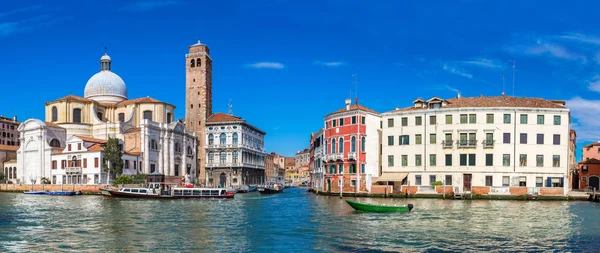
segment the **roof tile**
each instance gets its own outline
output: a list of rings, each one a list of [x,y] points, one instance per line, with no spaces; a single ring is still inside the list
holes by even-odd
[[[102,144],[107,143],[107,140],[93,138],[85,136],[76,135],[74,136],[84,141],[85,142],[89,142]]]
[[[211,115],[207,120],[207,122],[224,122],[241,121],[245,121],[240,117],[231,115],[219,112],[219,113]]]

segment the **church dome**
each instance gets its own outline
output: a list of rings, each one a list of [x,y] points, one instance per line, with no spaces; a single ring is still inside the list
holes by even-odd
[[[127,99],[127,92],[125,82],[116,74],[110,70],[111,60],[109,56],[106,54],[100,59],[101,67],[101,71],[92,76],[88,81],[85,87],[84,97],[90,99],[100,102],[120,102]]]

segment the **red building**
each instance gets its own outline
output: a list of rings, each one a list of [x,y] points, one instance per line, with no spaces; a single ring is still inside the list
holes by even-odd
[[[594,189],[599,190],[600,188],[600,160],[593,158],[589,158],[591,159],[584,160],[578,164],[579,184],[579,189],[585,189],[589,187],[590,191]]]
[[[324,153],[325,171],[324,175],[325,179],[325,191],[330,192],[366,192],[370,191],[372,183],[372,178],[376,178],[380,175],[379,156],[379,132],[381,121],[380,114],[357,103],[351,104],[350,99],[346,99],[346,107],[329,114],[325,116],[324,121],[325,129],[324,131],[325,149]]]

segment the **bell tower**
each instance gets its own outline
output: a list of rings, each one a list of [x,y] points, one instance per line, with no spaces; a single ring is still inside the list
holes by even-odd
[[[205,146],[206,132],[205,126],[206,120],[212,113],[212,60],[209,54],[209,48],[198,40],[197,43],[188,47],[188,54],[186,54],[186,108],[185,127],[189,130],[195,132],[198,140],[197,151],[196,178],[200,184],[206,184],[205,166],[206,162]]]

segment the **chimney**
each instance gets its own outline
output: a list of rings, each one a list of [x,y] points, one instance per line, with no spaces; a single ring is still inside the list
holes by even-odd
[[[481,93],[480,96],[481,99],[483,97]]]
[[[351,98],[350,100],[349,98],[345,100],[346,108],[346,110],[350,110]]]
[[[13,118],[14,122],[17,122],[17,116],[14,116]]]
[[[457,98],[461,99],[459,98],[461,98],[461,94],[459,93],[458,92]]]
[[[502,94],[502,96],[505,96],[506,94],[507,93],[503,91]]]
[[[400,110],[400,107],[396,107],[396,110]]]

